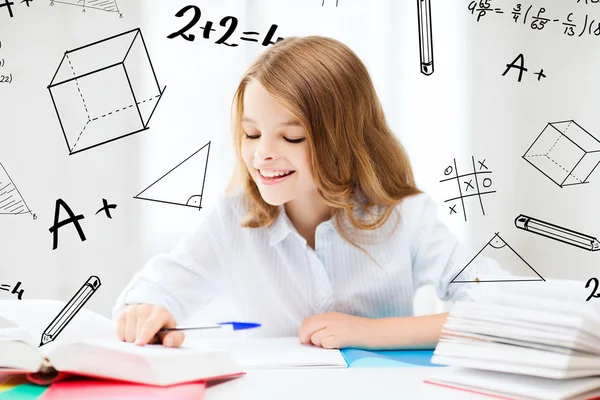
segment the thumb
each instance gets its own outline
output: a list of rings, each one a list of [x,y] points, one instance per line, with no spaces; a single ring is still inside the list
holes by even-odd
[[[162,338],[162,344],[166,347],[180,347],[185,339],[184,333],[181,331],[173,331],[165,334]],[[176,328],[176,323],[174,319],[170,318],[164,326],[166,328]]]

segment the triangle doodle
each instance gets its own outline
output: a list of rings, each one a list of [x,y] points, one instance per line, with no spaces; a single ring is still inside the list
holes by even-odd
[[[210,149],[210,140],[208,143],[188,157],[165,174],[133,198],[201,209],[202,200]]]
[[[5,214],[17,215],[31,213],[25,201],[6,170],[0,162],[0,215]]]
[[[545,279],[532,267],[509,245],[496,233],[492,238],[467,264],[454,278],[450,283],[474,283],[497,282],[514,282],[537,281],[545,281]],[[494,271],[481,274],[477,272],[477,263],[473,263],[479,256],[494,259],[500,258],[506,261],[506,265],[510,265],[511,271],[515,271],[514,275],[508,276],[503,273],[494,275]]]

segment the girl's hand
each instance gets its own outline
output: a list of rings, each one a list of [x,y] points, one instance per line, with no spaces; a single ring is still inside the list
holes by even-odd
[[[348,347],[369,348],[373,337],[377,332],[377,321],[379,320],[354,316],[338,312],[330,312],[323,314],[316,315],[306,318],[302,323],[298,335],[301,343],[306,344],[312,343],[317,346],[329,349],[338,349]]]
[[[172,328],[176,327],[176,321],[169,311],[165,307],[148,304],[140,304],[138,305],[130,305],[123,309],[118,318],[117,323],[117,335],[120,340],[128,342],[134,342],[138,345],[142,345],[156,343],[161,343],[167,347],[178,347],[183,343],[184,339],[183,333],[179,331],[175,331],[159,334],[158,331],[162,328]]]

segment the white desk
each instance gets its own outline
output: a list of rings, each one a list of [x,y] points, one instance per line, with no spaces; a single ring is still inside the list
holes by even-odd
[[[424,383],[424,379],[432,375],[439,368],[393,368],[384,368],[310,369],[248,370],[247,375],[236,379],[208,386],[205,393],[205,400],[252,400],[257,399],[266,400],[275,399],[280,400],[351,399],[371,400],[388,399],[445,399],[454,400],[485,399],[485,397],[459,390],[440,387]]]

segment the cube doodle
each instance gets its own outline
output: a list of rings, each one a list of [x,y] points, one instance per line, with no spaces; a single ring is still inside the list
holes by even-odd
[[[600,163],[600,141],[572,120],[549,123],[522,157],[560,187],[587,183],[588,178]]]
[[[99,146],[148,129],[149,122],[166,87],[161,90],[141,32],[139,28],[66,52],[48,88],[51,96],[70,155]]]

